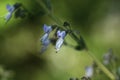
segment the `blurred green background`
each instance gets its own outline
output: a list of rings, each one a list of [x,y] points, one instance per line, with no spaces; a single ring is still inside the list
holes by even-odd
[[[81,78],[85,73],[85,66],[91,65],[92,61],[92,60],[89,56],[85,51],[76,51],[75,49],[68,46],[62,46],[61,50],[57,53],[56,53],[53,45],[49,45],[48,49],[47,50],[43,55],[39,54],[41,45],[39,38],[43,35],[43,24],[47,24],[49,25],[56,24],[43,10],[38,2],[43,0],[1,0],[0,3],[0,16],[2,16],[4,16],[7,12],[6,8],[6,4],[11,4],[11,5],[17,2],[18,2],[22,3],[24,7],[28,10],[28,12],[32,14],[32,18],[29,18],[29,16],[24,19],[15,19],[13,15],[12,18],[7,24],[3,24],[6,23],[2,17],[0,19],[0,65],[4,67],[5,69],[13,71],[14,75],[12,80],[69,80],[70,77],[76,77]],[[57,16],[62,22],[66,21],[70,22],[71,25],[73,30],[79,30],[85,41],[88,48],[93,54],[98,59],[102,62],[102,58],[105,52],[106,53],[110,47],[113,49],[114,54],[120,58],[120,46],[119,40],[120,42],[120,35],[119,37],[120,31],[120,1],[118,0],[64,0],[51,0],[52,10],[52,11],[56,17]],[[104,73],[100,75],[98,75],[93,77],[93,80],[109,80],[109,79]],[[66,36],[66,41],[72,45],[76,45],[75,41],[69,36]],[[116,66],[120,66],[119,61],[118,61]]]

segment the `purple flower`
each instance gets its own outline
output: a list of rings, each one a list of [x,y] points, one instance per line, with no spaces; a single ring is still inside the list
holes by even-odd
[[[45,33],[50,33],[52,31],[52,27],[50,26],[46,26],[48,25],[44,24],[43,29]]]
[[[13,13],[15,9],[14,6],[12,6],[8,4],[7,3],[6,8],[8,12],[6,16],[5,17],[6,22],[7,22],[11,19],[12,15],[12,13]]]
[[[65,35],[66,37],[66,33],[67,32],[63,31],[58,30],[57,33],[57,37],[60,38],[60,37],[64,39]]]
[[[49,34],[45,33],[41,38],[40,40],[43,44],[44,42],[44,41],[48,39]]]
[[[50,42],[49,35],[52,30],[52,27],[51,26],[47,26],[45,23],[43,27],[44,33],[44,34],[40,40],[42,44],[42,48],[40,52],[41,53],[43,53],[47,48],[51,41]]]
[[[50,44],[50,40],[48,39],[46,39],[42,44],[42,45],[47,46]]]
[[[7,3],[6,8],[8,11],[8,12],[12,13],[15,9],[14,6],[12,6],[8,4]]]
[[[40,40],[43,44],[44,42],[44,41],[48,39],[49,35],[52,30],[52,27],[51,26],[47,26],[45,23],[43,27],[44,33],[44,34]]]
[[[57,53],[60,49],[64,41],[65,35],[66,37],[66,32],[64,31],[57,31],[57,35],[58,39],[56,43],[56,46],[55,47]]]
[[[41,47],[40,53],[44,53],[42,52],[46,51],[47,48],[50,43],[50,41],[51,40],[47,39],[42,43],[42,49]]]
[[[11,18],[12,17],[12,13],[8,12],[8,13],[5,17],[6,22],[8,22]]]

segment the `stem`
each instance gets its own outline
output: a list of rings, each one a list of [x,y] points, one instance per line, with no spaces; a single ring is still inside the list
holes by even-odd
[[[89,50],[88,53],[88,54],[97,64],[99,68],[100,66],[100,68],[111,80],[115,80],[115,77],[104,65],[93,55],[92,54]],[[47,14],[48,12],[49,17],[59,25],[62,25],[63,23],[59,18],[55,17],[52,13],[45,5],[42,1],[38,0],[37,1],[42,7],[45,11]],[[77,38],[73,32],[71,35],[72,38],[73,36],[74,40],[78,42]],[[79,38],[78,37],[78,39],[79,39]]]
[[[91,51],[89,51],[87,52],[90,57],[97,63],[98,67],[100,67],[100,68],[111,80],[115,80],[115,76],[102,64],[94,55],[93,56]]]
[[[64,24],[63,23],[61,20],[54,16],[51,10],[49,10],[43,2],[39,0],[36,0],[41,6],[44,10],[46,14],[47,13],[50,18],[55,21],[58,25],[63,26],[60,24]]]

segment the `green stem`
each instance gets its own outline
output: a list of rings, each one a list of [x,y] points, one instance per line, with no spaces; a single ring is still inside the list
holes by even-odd
[[[55,21],[58,25],[63,26],[60,24],[64,24],[63,23],[61,20],[54,16],[51,10],[49,10],[43,2],[39,0],[36,0],[42,7],[44,9],[45,13],[47,13],[50,18]]]
[[[92,52],[88,51],[88,55],[95,61],[98,66],[99,68],[100,66],[100,68],[111,80],[115,80],[115,76],[102,64],[93,54],[92,56]]]
[[[111,80],[115,80],[115,77],[114,76],[103,64],[93,55],[92,54],[89,50],[88,53],[88,55],[95,61],[98,66],[99,68],[100,66],[100,68]],[[63,26],[61,25],[63,25],[63,22],[59,19],[53,15],[53,14],[45,5],[42,1],[38,0],[36,1],[42,6],[46,13],[48,13],[49,17],[59,25]],[[74,34],[74,33],[73,32],[73,34]],[[76,39],[75,38],[75,40],[76,40]]]

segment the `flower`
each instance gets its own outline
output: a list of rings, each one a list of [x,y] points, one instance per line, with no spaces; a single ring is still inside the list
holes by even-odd
[[[12,6],[8,4],[7,3],[6,8],[8,12],[5,17],[6,22],[7,22],[11,19],[12,15],[12,13],[13,13],[15,9],[14,6]]]
[[[40,40],[43,44],[45,40],[46,41],[48,38],[51,31],[52,31],[52,27],[51,26],[47,26],[45,23],[43,27],[44,33],[44,34]]]
[[[58,29],[57,33],[58,41],[57,39],[56,46],[55,47],[57,53],[59,51],[64,41],[64,39],[66,35],[66,31],[59,31]]]
[[[13,13],[13,12],[21,6],[21,4],[20,3],[16,3],[13,5],[8,4],[7,3],[6,8],[8,12],[5,16],[5,19],[7,23],[11,18]]]
[[[87,66],[85,69],[85,77],[91,78],[93,75],[94,69],[93,71],[93,66]]]
[[[6,8],[8,11],[8,12],[12,13],[15,9],[15,7],[8,4],[7,3]]]
[[[51,40],[47,39],[42,43],[42,49],[41,47],[40,53],[43,53],[47,48],[50,43],[50,41]]]
[[[8,12],[6,16],[5,17],[6,22],[7,22],[11,19],[12,15],[12,13]]]
[[[43,29],[45,33],[50,33],[52,31],[52,27],[50,26],[46,26],[48,25],[44,24]]]
[[[63,40],[66,35],[66,33],[67,32],[63,31],[58,30],[57,33],[57,37],[59,38],[63,38]]]
[[[47,48],[51,41],[50,42],[49,35],[52,30],[52,27],[51,26],[47,26],[45,23],[43,27],[44,33],[44,34],[40,40],[42,44],[42,48],[40,52],[41,53],[43,53]]]

